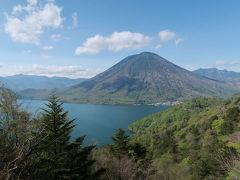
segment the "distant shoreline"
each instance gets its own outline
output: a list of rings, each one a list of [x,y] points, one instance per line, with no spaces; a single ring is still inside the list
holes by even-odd
[[[161,102],[157,103],[145,104],[120,104],[116,103],[112,104],[102,103],[82,103],[78,102],[66,101],[62,101],[63,103],[78,104],[85,104],[100,105],[113,105],[114,107],[114,105],[118,106],[116,105],[122,106],[126,105],[139,106],[143,106],[141,105],[146,106],[173,106],[178,105],[184,103],[179,101],[169,102]],[[47,99],[40,99],[24,98],[20,97],[17,99],[22,100],[27,100],[31,101],[31,100],[35,101],[33,100],[47,101]]]

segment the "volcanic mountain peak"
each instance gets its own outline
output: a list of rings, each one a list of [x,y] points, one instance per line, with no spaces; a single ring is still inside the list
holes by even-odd
[[[129,56],[124,59],[104,72],[80,84],[60,91],[59,95],[66,98],[65,100],[73,102],[94,103],[119,104],[133,104],[138,103],[147,104],[171,101],[169,102],[179,101],[183,101],[183,100],[198,96],[216,96],[223,97],[237,92],[237,88],[225,83],[213,80],[195,74],[174,64],[158,55],[150,52],[144,52],[136,55]]]
[[[235,85],[207,78],[193,73],[176,65],[156,54],[149,52],[145,52],[135,55],[129,56],[107,70],[92,78],[74,86],[57,91],[57,95],[61,97],[65,101],[79,103],[110,104],[148,104],[168,102],[184,101],[193,97],[200,96],[206,96],[223,97],[231,95],[239,90]]]

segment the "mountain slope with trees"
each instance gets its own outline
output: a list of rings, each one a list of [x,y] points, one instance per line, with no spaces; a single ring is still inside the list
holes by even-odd
[[[50,96],[47,108],[34,117],[18,105],[16,97],[9,89],[0,88],[0,135],[1,139],[0,144],[0,179],[5,179],[9,180],[16,179],[88,179],[116,180],[121,179],[125,180],[168,179],[192,180],[211,179],[240,179],[240,163],[240,93],[226,99],[200,97],[192,99],[180,105],[174,106],[167,110],[146,117],[129,126],[129,130],[135,132],[129,136],[126,136],[124,130],[118,129],[112,138],[113,143],[99,148],[92,146],[83,147],[82,144],[85,136],[81,136],[74,141],[70,141],[71,132],[74,127],[73,120],[68,119],[68,113],[62,108],[62,104],[55,95]]]
[[[151,115],[140,120],[129,126],[129,129],[135,133],[130,137],[130,141],[137,143],[146,148],[147,152],[147,157],[152,160],[157,172],[154,176],[158,179],[223,179],[227,177],[231,179],[239,178],[240,164],[240,127],[240,96],[239,94],[225,100],[214,98],[195,98],[183,104],[171,108],[165,111]]]
[[[57,95],[67,102],[82,103],[107,104],[148,104],[168,102],[184,101],[196,96],[221,97],[225,97],[238,92],[239,87],[232,83],[228,83],[210,79],[197,75],[170,62],[154,53],[145,52],[140,54],[130,56],[124,59],[106,71],[96,76],[77,85],[68,88],[62,89],[56,91]],[[24,94],[22,92],[23,97],[40,98],[28,92]]]

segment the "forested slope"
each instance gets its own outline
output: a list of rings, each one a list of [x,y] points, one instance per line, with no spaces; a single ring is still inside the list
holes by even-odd
[[[240,111],[239,107],[240,103],[240,95],[235,95],[234,97],[224,100],[213,98],[195,98],[183,104],[173,107],[168,110],[151,115],[140,120],[129,126],[129,129],[135,133],[130,138],[132,142],[138,142],[147,149],[147,154],[148,158],[152,159],[157,167],[158,177],[174,179],[181,176],[185,179],[217,179],[227,177],[239,177],[240,163],[239,152],[240,154]]]

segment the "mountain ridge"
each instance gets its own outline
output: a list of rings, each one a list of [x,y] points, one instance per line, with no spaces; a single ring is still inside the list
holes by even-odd
[[[46,89],[63,88],[76,84],[83,82],[83,81],[87,79],[83,78],[72,79],[65,77],[59,77],[55,76],[53,77],[41,76],[33,75],[15,74],[17,75],[2,77],[0,77],[0,84],[2,84],[11,89],[16,90],[20,90],[32,88],[39,89]]]
[[[74,86],[56,91],[59,96],[63,98],[64,101],[82,103],[107,104],[148,104],[166,102],[183,101],[198,96],[208,96],[225,97],[238,92],[238,88],[233,84],[207,78],[193,73],[179,66],[174,64],[158,55],[150,52],[144,52],[139,54],[128,56],[118,63],[94,77]]]
[[[192,71],[196,74],[213,79],[222,81],[226,81],[239,82],[240,80],[240,72],[229,71],[225,69],[224,70],[220,70],[216,68],[199,68],[199,69]]]
[[[194,73],[172,63],[159,55],[149,52],[144,52],[139,54],[128,56],[110,68],[94,77],[83,82],[70,87],[55,90],[56,93],[64,102],[97,104],[161,104],[165,103],[170,104],[175,104],[198,96],[217,97],[226,97],[238,92],[239,88],[237,84],[224,82],[207,78]],[[50,91],[42,92],[38,98],[37,91],[33,91],[32,96],[30,90],[23,92],[19,94],[24,97],[36,99],[46,99]]]

